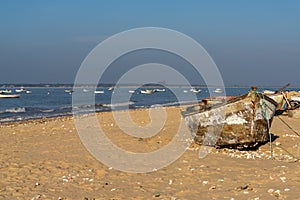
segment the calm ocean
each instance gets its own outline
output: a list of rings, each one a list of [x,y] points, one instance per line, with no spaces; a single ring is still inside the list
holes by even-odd
[[[92,108],[89,103],[85,102],[85,98],[91,95],[95,95],[95,108],[97,112],[109,111],[113,109],[134,109],[145,108],[158,105],[165,106],[179,105],[179,102],[189,104],[195,99],[195,94],[199,101],[203,98],[208,97],[209,93],[207,88],[198,88],[202,91],[196,94],[190,91],[190,88],[172,88],[172,92],[170,89],[166,88],[165,92],[157,92],[150,94],[141,94],[140,90],[145,90],[145,88],[138,88],[133,92],[134,89],[130,88],[117,88],[111,92],[108,88],[97,88],[105,93],[96,94],[92,91],[88,91],[88,89],[76,91],[82,101],[80,106],[75,108],[80,110],[80,112],[85,113],[91,112]],[[72,115],[72,94],[76,93],[68,93],[64,91],[71,88],[46,88],[25,88],[33,93],[28,94],[26,93],[19,93],[21,98],[0,98],[0,123],[13,121],[17,121],[31,119],[35,119],[52,117],[68,115]],[[250,88],[226,88],[226,96],[236,96],[244,94],[248,92]],[[299,88],[289,88],[289,90],[299,90]],[[223,96],[224,94],[213,94],[216,96]],[[11,88],[12,92],[15,93],[15,89]],[[270,88],[262,88],[259,90],[268,89]],[[113,103],[111,103],[112,96],[113,94]],[[276,88],[272,88],[272,90],[276,90]],[[154,88],[146,88],[149,89],[156,89]]]

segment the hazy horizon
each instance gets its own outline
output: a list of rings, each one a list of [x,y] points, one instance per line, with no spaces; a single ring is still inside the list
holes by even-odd
[[[189,87],[193,86],[199,88],[210,88],[223,87],[222,85],[205,85],[197,84],[188,85],[180,84],[167,84],[151,83],[142,85],[140,84],[132,83],[120,84],[116,85],[113,83],[102,83],[97,85],[97,87],[123,87],[127,88],[139,86],[138,87],[167,87],[165,86],[172,87]],[[73,87],[75,83],[0,83],[0,88],[8,88],[31,87],[65,87],[63,86],[69,87]],[[232,88],[245,88],[249,87],[268,88],[280,88],[286,86],[284,85],[224,85],[224,87]],[[94,87],[94,85],[86,84],[79,84],[76,86],[81,87]],[[285,88],[288,90],[290,88],[299,88],[300,86],[300,85],[291,85]]]

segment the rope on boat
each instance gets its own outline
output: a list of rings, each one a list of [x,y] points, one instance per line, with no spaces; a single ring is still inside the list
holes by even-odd
[[[288,151],[288,150],[281,146],[277,146],[283,150],[288,154],[296,160],[290,161],[287,162],[296,162],[300,160],[300,158],[294,155]],[[281,117],[277,116],[286,126],[298,136],[300,137],[300,134],[295,131],[289,124],[284,121]],[[270,138],[270,144],[271,158],[278,160],[280,159],[278,159],[273,156],[272,145],[271,136]],[[266,105],[266,104],[263,97],[263,103],[265,107]],[[268,128],[270,128],[269,121],[270,120],[267,120],[268,124]],[[264,97],[263,94],[262,96]],[[270,131],[269,134],[270,136]],[[266,110],[265,111],[266,113]]]
[[[267,125],[269,137],[269,141],[270,147],[271,158],[274,159],[273,153],[272,140],[272,136],[270,132],[270,123],[268,118],[267,117],[267,111],[266,106],[267,108],[267,103],[265,102],[264,95],[260,93],[259,96],[259,97],[263,97],[261,98],[262,100],[262,111],[264,119],[267,121]]]
[[[280,121],[281,121],[294,133],[298,136],[300,137],[300,134],[296,131],[286,122],[279,116],[277,116]],[[295,160],[291,162],[296,162],[300,160],[299,155],[298,156],[298,157],[294,155],[284,148],[280,146],[278,147],[281,148],[283,150],[295,159]],[[300,146],[299,146],[300,144],[298,144],[298,151],[299,153]]]
[[[262,114],[264,118],[267,122],[267,129],[269,136],[269,143],[271,158],[274,159],[273,151],[272,140],[272,136],[270,132],[270,124],[267,114],[267,108],[268,106],[266,102],[263,94],[255,90],[253,91],[252,92],[259,97],[262,101]]]
[[[259,97],[262,101],[262,114],[264,118],[267,122],[267,128],[269,136],[269,143],[271,158],[274,159],[273,152],[272,140],[272,136],[270,132],[270,125],[267,115],[267,108],[268,106],[264,98],[264,95],[263,94],[259,92],[255,89],[251,91],[251,92]]]
[[[271,158],[274,159],[281,161],[283,160],[276,159],[273,154],[272,139],[272,138],[271,134],[269,130],[270,130],[270,124],[268,119],[267,118],[267,109],[266,109],[268,106],[264,98],[264,95],[262,93],[255,91],[252,92],[257,95],[261,100],[262,98],[262,111],[264,119],[267,121],[267,124],[269,136],[269,140],[270,148]],[[288,162],[296,162],[300,160],[300,158],[294,155],[284,148],[280,146],[277,146],[280,148],[290,155],[290,156],[294,158],[295,160]],[[298,136],[300,137],[300,134],[296,131],[288,124],[281,118],[278,116],[277,116],[284,124]],[[298,146],[298,150],[299,152],[299,148],[300,146]]]

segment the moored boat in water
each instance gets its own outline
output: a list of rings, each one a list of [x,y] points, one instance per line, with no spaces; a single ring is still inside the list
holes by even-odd
[[[12,92],[12,90],[4,89],[6,90],[0,90],[0,94],[11,94]]]
[[[104,94],[104,91],[102,90],[95,90],[94,93],[97,94]]]
[[[0,98],[18,98],[21,96],[18,94],[0,94]]]
[[[70,94],[74,92],[74,91],[70,89],[67,89],[63,91],[66,93],[70,93]]]
[[[129,90],[128,92],[132,94],[135,93],[135,90]]]
[[[158,88],[156,89],[154,89],[153,92],[165,92],[167,90]]]
[[[213,92],[218,94],[223,93],[223,90],[220,88],[216,88]]]
[[[20,89],[15,89],[15,92],[19,93],[24,92],[26,92],[26,89],[23,87],[18,88]]]
[[[199,89],[193,88],[189,90],[192,92],[195,93],[200,93],[202,91]]]
[[[269,137],[269,131],[276,108],[277,104],[274,100],[256,91],[254,87],[249,93],[229,100],[223,103],[209,105],[188,107],[182,114],[185,120],[187,125],[194,137],[195,142],[202,145],[221,147],[244,148],[253,147],[260,143],[266,142]]]
[[[143,94],[152,94],[153,92],[153,90],[147,89],[145,90],[141,90],[140,93]]]

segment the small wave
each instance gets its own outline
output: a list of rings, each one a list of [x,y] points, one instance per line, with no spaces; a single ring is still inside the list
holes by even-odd
[[[0,123],[12,122],[17,121],[21,121],[25,119],[20,117],[19,117],[17,118],[6,118],[0,119]]]
[[[25,113],[26,111],[27,110],[23,107],[17,107],[19,108],[14,108],[6,109],[2,111],[0,111],[0,114],[9,113]]]
[[[40,110],[40,112],[46,113],[53,112],[55,110],[53,109],[46,109],[44,110]]]
[[[148,106],[139,105],[135,105],[134,108],[147,108]]]
[[[159,104],[154,104],[149,107],[151,108],[160,108],[164,106],[165,105]]]
[[[122,107],[132,105],[135,103],[131,101],[130,102],[126,102],[111,104],[103,104],[103,106],[108,107]]]
[[[180,105],[185,105],[194,104],[199,102],[199,100],[192,100],[188,101],[182,101],[176,102]]]
[[[73,109],[80,109],[89,108],[93,108],[93,106],[91,105],[76,105],[78,106],[73,106]],[[96,104],[96,106],[97,106],[97,105]]]

